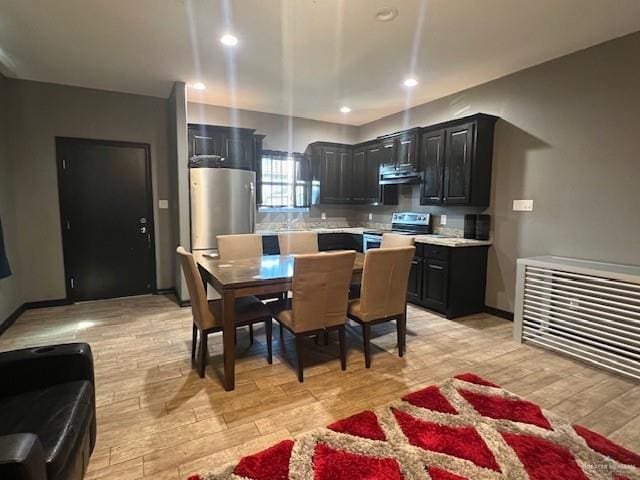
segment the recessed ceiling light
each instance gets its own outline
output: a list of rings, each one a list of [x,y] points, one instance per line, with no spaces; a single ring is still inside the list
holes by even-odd
[[[340,107],[340,112],[344,114],[349,113],[351,112],[351,108],[347,106],[344,106]]]
[[[192,85],[192,87],[193,89],[198,90],[204,90],[206,89],[206,85],[204,83],[200,82],[197,82]]]
[[[227,46],[233,46],[237,45],[238,41],[238,38],[231,34],[225,34],[220,38],[220,42],[223,44]]]
[[[418,81],[414,78],[406,78],[403,83],[407,87],[415,87],[418,83]]]
[[[393,20],[397,17],[398,13],[397,8],[393,7],[383,7],[376,12],[375,17],[376,20],[382,22],[388,22]]]

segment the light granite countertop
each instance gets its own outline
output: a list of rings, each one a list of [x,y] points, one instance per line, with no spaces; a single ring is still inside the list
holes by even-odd
[[[430,244],[451,247],[467,247],[488,246],[492,245],[492,241],[485,241],[455,237],[438,237],[426,235],[417,235],[414,237],[416,243]]]
[[[430,244],[455,248],[460,247],[465,247],[488,246],[492,245],[492,241],[483,241],[471,239],[467,239],[458,237],[444,237],[429,235],[414,235],[415,243]],[[320,228],[302,229],[263,230],[258,230],[256,233],[263,235],[276,235],[283,232],[292,232],[311,231],[319,233],[344,233],[361,234],[367,229],[360,227],[346,227],[326,228],[318,227]]]

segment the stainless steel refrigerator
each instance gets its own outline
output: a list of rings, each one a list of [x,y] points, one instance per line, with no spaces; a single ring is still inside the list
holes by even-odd
[[[256,173],[250,171],[226,168],[211,168],[206,166],[192,165],[189,170],[190,178],[191,234],[192,250],[203,251],[212,254],[217,254],[216,235],[251,233],[255,233],[256,203]]]

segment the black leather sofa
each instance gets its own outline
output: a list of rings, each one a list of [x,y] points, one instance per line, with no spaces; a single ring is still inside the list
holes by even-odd
[[[0,353],[0,480],[75,480],[83,478],[96,438],[96,426],[93,359],[89,344],[76,343],[25,349]]]

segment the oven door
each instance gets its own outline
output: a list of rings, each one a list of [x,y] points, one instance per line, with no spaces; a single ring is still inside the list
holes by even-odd
[[[369,249],[374,248],[380,248],[382,240],[382,235],[366,234],[363,237],[363,252],[365,252]]]

